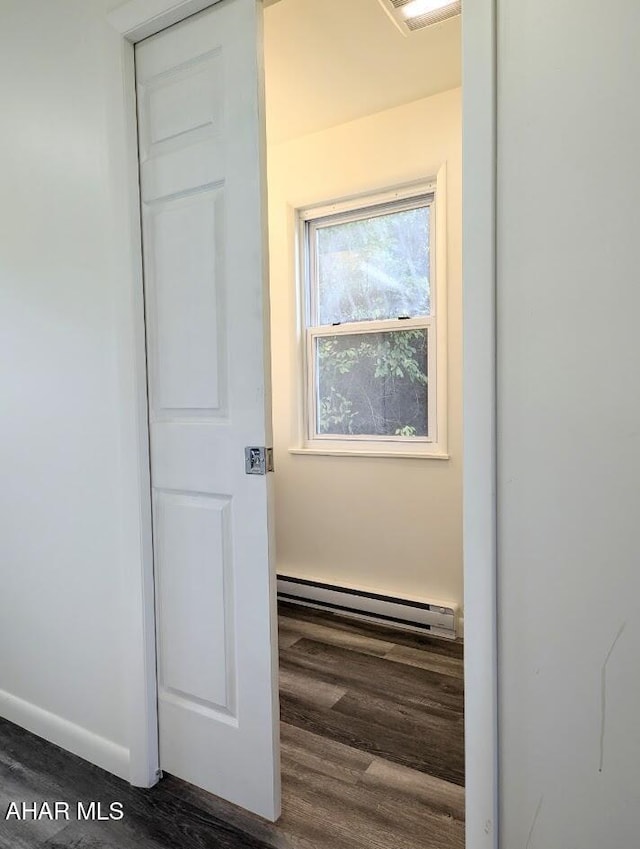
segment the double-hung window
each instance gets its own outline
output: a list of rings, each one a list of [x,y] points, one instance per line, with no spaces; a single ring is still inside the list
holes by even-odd
[[[305,349],[305,448],[330,453],[429,454],[442,453],[438,430],[439,416],[437,300],[441,287],[436,286],[436,185],[419,192],[396,192],[301,213],[301,234],[305,289],[306,344]]]

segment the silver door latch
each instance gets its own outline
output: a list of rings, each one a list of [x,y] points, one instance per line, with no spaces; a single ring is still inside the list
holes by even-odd
[[[269,472],[274,472],[273,452],[273,448],[259,447],[245,447],[245,472],[249,475],[265,475]]]

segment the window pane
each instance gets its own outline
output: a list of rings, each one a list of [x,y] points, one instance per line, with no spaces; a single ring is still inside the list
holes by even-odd
[[[428,432],[427,409],[427,329],[412,329],[407,330],[319,337],[315,339],[317,402],[316,433],[321,434],[414,437],[426,437]]]
[[[318,280],[318,322],[322,325],[367,320],[397,318],[401,316],[418,316],[430,314],[429,245],[430,207],[423,207],[317,228]]]

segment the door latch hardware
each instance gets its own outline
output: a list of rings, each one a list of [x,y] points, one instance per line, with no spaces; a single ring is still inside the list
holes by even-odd
[[[274,472],[273,452],[273,448],[257,447],[245,447],[245,472],[249,475],[265,475],[269,472]]]

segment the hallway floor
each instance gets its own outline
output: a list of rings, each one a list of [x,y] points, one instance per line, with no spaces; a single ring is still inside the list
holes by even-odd
[[[168,776],[152,791],[139,790],[7,722],[0,720],[0,849],[183,849],[375,849],[464,849],[464,771],[462,645],[373,625],[282,603],[280,613],[283,816],[274,826]],[[124,803],[124,820],[111,822],[7,822],[3,817],[11,801],[80,800]]]

